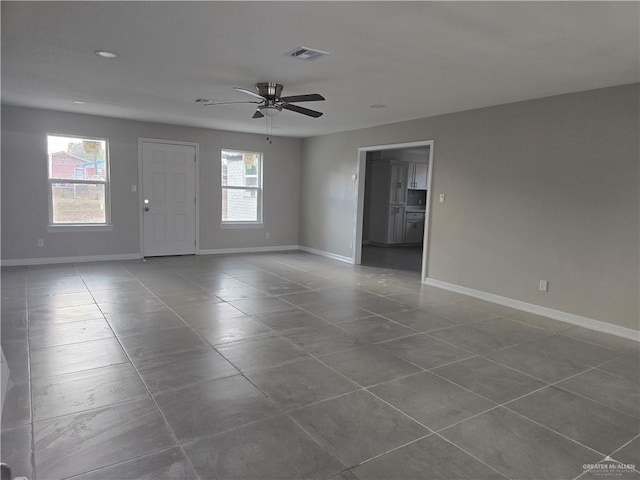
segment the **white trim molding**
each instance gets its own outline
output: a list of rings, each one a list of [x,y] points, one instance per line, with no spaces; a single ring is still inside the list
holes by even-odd
[[[506,297],[477,290],[462,286],[441,281],[430,278],[424,278],[424,284],[440,288],[480,299],[519,310],[547,317],[577,326],[637,341],[640,341],[640,331],[585,317],[554,309],[525,302]]]
[[[282,245],[278,246],[249,247],[241,248],[231,248],[209,249],[201,249],[196,252],[197,255],[211,255],[226,254],[249,253],[271,252],[286,251],[297,251],[300,247],[297,245]]]
[[[320,250],[309,247],[303,246],[298,246],[298,250],[314,254],[335,260],[353,265],[354,259],[351,257],[344,256],[325,251]]]
[[[0,262],[3,267],[16,266],[25,266],[55,264],[68,264],[77,263],[96,262],[111,261],[134,260],[141,259],[142,255],[138,253],[132,254],[95,255],[89,256],[57,257],[30,258],[20,259],[4,259]]]

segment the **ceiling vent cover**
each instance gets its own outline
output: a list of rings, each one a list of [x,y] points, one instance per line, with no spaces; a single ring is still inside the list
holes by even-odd
[[[313,49],[305,47],[299,47],[287,53],[287,55],[296,58],[305,60],[309,60],[309,61],[317,59],[321,57],[329,54],[329,52]]]

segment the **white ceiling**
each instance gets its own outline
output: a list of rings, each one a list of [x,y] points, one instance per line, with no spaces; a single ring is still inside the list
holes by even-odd
[[[253,105],[202,107],[193,102],[198,97],[231,101],[252,100],[231,87],[252,88],[257,81],[276,81],[285,85],[284,96],[318,92],[327,98],[325,102],[298,104],[325,112],[323,117],[314,119],[283,110],[273,121],[274,134],[303,137],[366,127],[480,107],[640,81],[639,66],[639,2],[191,2],[6,2],[2,3],[2,103],[237,131],[264,133],[265,120],[252,120]],[[312,62],[286,57],[285,53],[301,45],[327,51],[331,55]],[[114,60],[101,59],[92,52],[99,49],[115,51],[120,55]],[[371,109],[371,104],[385,104],[387,108]]]

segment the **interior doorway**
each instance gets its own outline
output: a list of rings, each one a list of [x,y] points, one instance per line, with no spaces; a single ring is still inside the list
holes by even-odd
[[[431,174],[433,161],[433,141],[423,141],[410,143],[364,147],[359,149],[359,168],[358,197],[356,230],[354,234],[354,263],[358,264],[420,272],[423,281],[427,272]]]

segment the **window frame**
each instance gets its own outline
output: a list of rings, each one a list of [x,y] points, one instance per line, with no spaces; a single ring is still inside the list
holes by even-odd
[[[221,191],[221,211],[221,228],[260,228],[264,225],[263,218],[263,176],[264,156],[263,152],[225,148],[220,149],[220,174],[219,178]],[[223,185],[224,180],[223,175],[224,167],[222,163],[224,152],[231,152],[244,155],[249,154],[259,156],[258,171],[256,175],[250,175],[251,178],[256,178],[257,186],[237,186]],[[224,195],[225,190],[235,190],[255,192],[256,200],[256,220],[225,220],[222,218],[223,212],[222,208]],[[243,179],[247,178],[246,167],[243,170]]]
[[[112,230],[111,215],[110,174],[110,150],[109,146],[110,140],[106,137],[96,137],[72,134],[50,133],[46,133],[46,159],[48,199],[48,222],[47,231],[51,232],[70,231],[81,231]],[[105,143],[105,155],[104,180],[94,179],[90,180],[71,178],[52,178],[52,163],[50,160],[50,155],[56,152],[49,152],[49,137],[62,137],[81,142],[85,140],[94,141],[101,141]],[[103,185],[104,190],[105,214],[105,222],[100,222],[70,223],[54,222],[53,191],[53,185],[58,183],[64,183],[72,185]],[[96,172],[98,171],[96,162]]]

